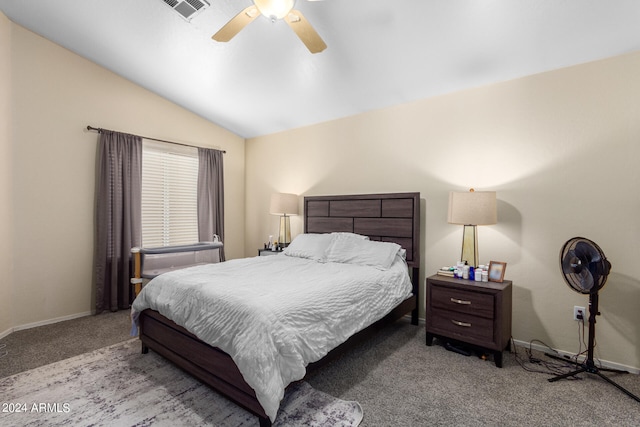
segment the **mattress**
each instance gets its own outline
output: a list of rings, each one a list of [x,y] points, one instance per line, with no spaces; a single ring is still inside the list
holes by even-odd
[[[282,254],[275,256],[247,258],[189,268],[160,275],[147,284],[132,305],[133,317],[145,309],[155,310],[191,332],[201,340],[224,351],[231,356],[245,380],[255,391],[258,400],[269,417],[274,420],[287,385],[304,377],[306,365],[320,359],[355,333],[388,314],[391,310],[411,295],[412,288],[406,264],[399,254],[388,269],[338,262],[324,262]]]

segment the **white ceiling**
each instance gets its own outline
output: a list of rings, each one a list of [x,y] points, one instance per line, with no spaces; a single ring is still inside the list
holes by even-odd
[[[640,50],[640,0],[297,0],[295,8],[301,11],[329,46],[320,54],[311,54],[284,21],[272,23],[261,15],[228,43],[213,42],[211,36],[241,10],[250,5],[252,0],[208,0],[211,5],[188,22],[160,0],[0,0],[0,9],[9,19],[245,138],[268,134],[433,96]]]

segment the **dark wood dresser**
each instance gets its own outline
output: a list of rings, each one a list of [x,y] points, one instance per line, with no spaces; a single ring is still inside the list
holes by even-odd
[[[507,280],[501,283],[493,282],[479,282],[434,275],[426,279],[426,344],[431,346],[434,336],[447,342],[447,338],[453,340],[491,351],[494,356],[494,360],[497,367],[502,367],[502,350],[509,348],[511,333],[512,307],[512,282]]]

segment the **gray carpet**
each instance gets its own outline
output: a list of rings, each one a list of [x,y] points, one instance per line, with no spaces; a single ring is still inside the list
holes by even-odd
[[[307,379],[313,387],[345,400],[356,400],[362,405],[365,415],[362,426],[614,426],[640,426],[640,404],[596,376],[581,374],[579,380],[564,380],[553,383],[546,381],[551,375],[526,371],[516,360],[516,355],[505,352],[503,358],[503,368],[497,368],[492,361],[473,356],[466,357],[446,350],[440,345],[426,347],[424,329],[400,320],[351,353],[331,364]],[[640,376],[631,374],[616,374],[609,376],[635,394],[640,394]],[[541,368],[541,363],[527,363],[528,367]],[[525,357],[524,348],[518,347],[519,356]],[[544,359],[543,353],[535,352],[534,356]]]
[[[0,355],[7,354],[0,358],[0,378],[75,356],[130,339],[131,321],[127,310],[115,312],[107,312],[94,316],[88,316],[15,332],[0,340],[0,345],[6,345],[0,351]]]
[[[44,427],[59,426],[148,426],[215,426],[228,427],[257,425],[257,417],[232,403],[155,353],[141,354],[139,342],[135,339],[0,379],[0,389],[7,403],[0,411],[0,425]],[[362,420],[362,410],[358,402],[346,402],[315,390],[305,382],[298,382],[288,389],[273,427],[295,426],[299,425],[325,427],[337,426],[354,427]]]
[[[307,382],[316,389],[344,400],[360,402],[365,416],[360,426],[425,426],[429,425],[492,426],[635,426],[640,424],[640,404],[596,376],[589,374],[579,374],[579,380],[562,380],[552,384],[546,380],[552,375],[525,371],[518,362],[515,353],[504,353],[502,369],[496,368],[492,361],[486,361],[474,356],[467,357],[447,351],[439,345],[425,346],[424,328],[413,326],[401,320],[351,352],[323,367],[308,377]],[[125,312],[92,317],[92,321],[97,319],[105,330],[110,323],[117,333],[105,332],[84,334],[76,339],[90,342],[98,348],[103,347],[101,336],[121,335],[123,341],[128,339],[129,323]],[[631,374],[605,374],[635,394],[640,394],[640,376]],[[544,369],[543,363],[529,363],[523,348],[517,347],[517,354],[527,362],[527,368]],[[22,344],[10,335],[0,342],[9,342],[8,351],[17,351]],[[0,358],[0,377],[5,375],[7,362]],[[30,330],[29,339],[38,341],[38,331]],[[544,355],[534,352],[535,360],[545,360]],[[89,343],[77,343],[70,346],[90,347]],[[47,346],[60,349],[53,339]],[[14,360],[10,365],[23,365]],[[14,353],[8,357],[22,358]]]

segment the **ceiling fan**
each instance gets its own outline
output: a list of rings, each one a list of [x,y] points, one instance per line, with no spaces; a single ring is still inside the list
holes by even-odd
[[[252,0],[253,4],[243,10],[228,22],[217,32],[211,38],[219,42],[228,42],[246,26],[261,14],[269,19],[273,22],[282,19],[289,25],[309,50],[312,53],[317,53],[323,51],[327,46],[323,40],[309,23],[300,11],[293,9],[296,0]],[[319,1],[317,0],[307,0],[310,1]]]

